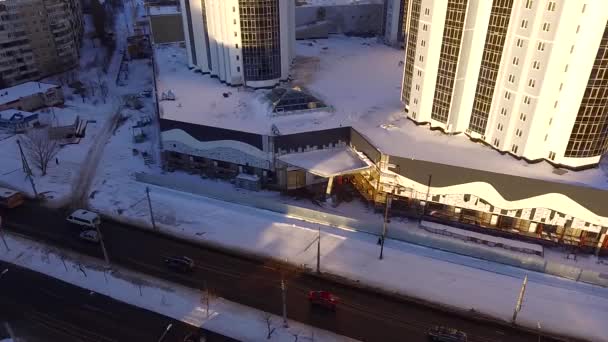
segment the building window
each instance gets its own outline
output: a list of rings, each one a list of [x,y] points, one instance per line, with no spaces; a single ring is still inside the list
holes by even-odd
[[[522,20],[521,24],[521,28],[527,28],[528,24],[528,20],[524,19],[525,20]]]
[[[535,88],[535,79],[531,79],[533,78],[529,79],[529,81],[528,86],[533,88],[534,86]]]
[[[235,6],[232,7],[233,12],[236,12]]]
[[[517,137],[521,137],[523,132],[521,129],[517,129],[516,131],[516,135]]]
[[[518,65],[519,61],[519,58],[518,57],[514,57],[513,60],[513,65]]]
[[[511,152],[516,153],[517,153],[518,150],[518,146],[514,144],[513,143],[511,150]]]
[[[574,47],[574,45],[572,45],[570,51],[570,53],[573,53]]]
[[[236,60],[239,61],[240,60],[240,56],[238,55],[236,55]]]
[[[238,65],[236,69],[238,70],[236,71],[240,73],[241,70],[239,66]]]
[[[513,83],[515,80],[515,76],[512,74],[510,74],[508,79],[510,83]]]
[[[424,58],[421,54],[419,57],[419,61],[422,62],[424,61]]]
[[[505,116],[507,112],[506,108],[502,107],[501,109],[501,113],[504,117]]]
[[[546,134],[544,138],[544,141],[547,141],[548,137],[548,134]]]
[[[498,123],[497,128],[498,131],[502,131],[504,126],[500,123]]]
[[[552,122],[552,118],[550,118],[548,125],[551,126]]]
[[[558,104],[558,101],[555,101],[554,106],[554,108],[556,108]]]
[[[527,9],[531,9],[533,4],[533,1],[531,0],[527,0],[526,3],[526,4],[525,8]]]
[[[233,19],[233,24],[236,25],[237,24],[237,20],[235,19]]]
[[[423,31],[427,31],[428,27],[428,25],[427,24],[423,24]]]
[[[416,84],[415,88],[418,92],[420,89],[420,88],[419,84]]]
[[[237,44],[235,44],[235,48],[238,49],[239,49],[239,45]]]
[[[517,47],[523,47],[523,40],[519,38],[517,40],[516,46],[517,44]]]
[[[425,40],[421,40],[421,46],[424,47],[425,45]]]
[[[545,43],[543,42],[539,42],[537,48],[537,50],[542,51],[544,51],[545,47]]]
[[[554,160],[556,155],[555,152],[549,152],[549,159]]]
[[[582,11],[582,13],[584,13],[586,9],[586,4],[583,4]]]
[[[505,91],[505,99],[510,100],[511,96],[510,92],[509,91]]]
[[[526,115],[524,113],[520,113],[520,120],[525,122],[526,120]]]
[[[237,37],[237,32],[234,32],[234,37]]]
[[[523,101],[525,105],[526,104],[529,105],[530,103],[530,98],[529,96],[525,96]]]
[[[425,15],[428,15],[426,16],[430,15],[430,10],[431,9],[427,8],[425,10]]]
[[[578,25],[576,31],[576,33],[579,33],[580,29],[580,25]]]
[[[559,90],[560,91],[561,91],[563,87],[563,83],[560,83]]]
[[[550,23],[546,22],[543,25],[543,31],[544,31],[548,32],[550,29]]]
[[[555,11],[556,7],[556,2],[554,1],[550,1],[547,8],[548,11]]]
[[[567,72],[568,70],[568,66],[570,65],[566,64],[564,72]]]
[[[540,62],[537,60],[536,59],[533,63],[533,69],[539,70],[540,68]]]
[[[420,78],[421,77],[421,73],[422,74],[420,70],[417,70],[417,74]]]

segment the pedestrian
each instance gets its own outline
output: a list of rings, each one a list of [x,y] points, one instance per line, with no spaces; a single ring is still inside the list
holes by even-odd
[[[378,238],[377,244],[380,245],[382,244],[382,239],[383,238],[379,237]]]
[[[58,159],[56,156],[56,165],[58,165],[59,164]]]

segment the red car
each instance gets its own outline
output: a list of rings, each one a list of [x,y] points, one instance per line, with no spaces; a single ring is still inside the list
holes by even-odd
[[[338,302],[338,298],[331,293],[327,291],[310,291],[308,295],[309,302],[313,305],[323,307],[335,311]]]

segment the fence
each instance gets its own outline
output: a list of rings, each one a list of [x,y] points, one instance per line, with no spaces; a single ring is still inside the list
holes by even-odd
[[[467,242],[442,235],[436,234],[404,224],[390,224],[387,233],[387,237],[393,239],[475,258],[517,267],[524,269],[548,274],[577,281],[608,287],[608,274],[548,261],[539,256]],[[164,175],[154,175],[143,173],[135,173],[136,180],[140,182],[199,195],[223,201],[275,212],[306,221],[341,228],[346,228],[380,236],[382,228],[382,221],[374,222],[366,221],[322,212],[278,202],[274,200],[260,197],[250,198],[235,193],[217,190],[206,187],[203,183]]]

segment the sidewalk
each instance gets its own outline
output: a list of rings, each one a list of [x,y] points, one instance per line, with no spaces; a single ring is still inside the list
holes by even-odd
[[[379,250],[377,237],[369,234],[321,226],[321,271],[349,278],[371,286],[465,310],[472,309],[505,321],[511,318],[517,297],[526,271],[521,269],[392,240],[387,241],[384,251],[384,260],[378,260]],[[290,218],[280,214],[151,186],[151,197],[156,223],[162,229],[179,237],[213,243],[229,248],[285,260],[314,269],[316,265],[316,239],[319,225]],[[535,329],[538,321],[545,331],[598,341],[608,341],[608,327],[602,318],[608,310],[608,289],[534,272],[528,272],[529,280],[522,310],[517,323]],[[109,184],[97,193],[91,203],[94,209],[124,219],[150,225],[148,204],[145,200],[145,186],[133,180],[126,183],[122,179],[120,189]]]

